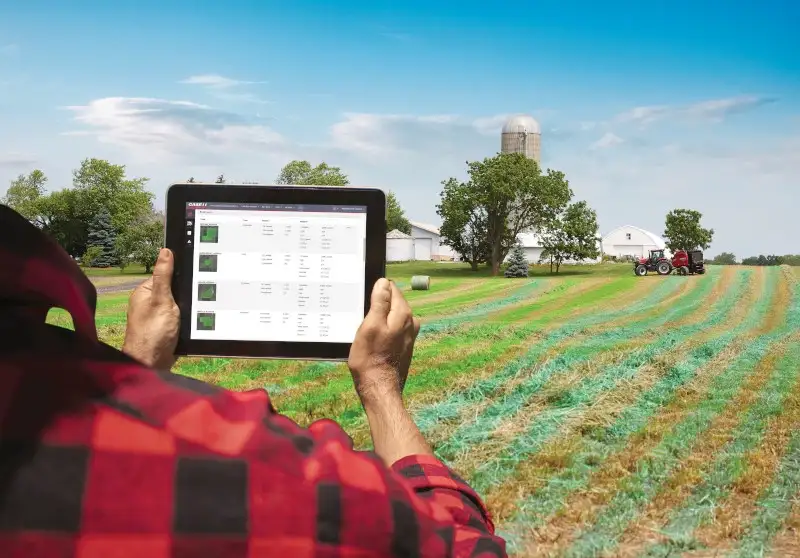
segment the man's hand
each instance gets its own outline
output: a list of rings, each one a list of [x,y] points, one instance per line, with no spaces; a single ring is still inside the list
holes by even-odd
[[[127,327],[122,351],[149,367],[164,371],[170,370],[175,361],[174,353],[178,338],[180,321],[180,313],[171,291],[171,283],[174,267],[174,259],[170,250],[162,248],[154,268],[152,276],[134,290],[130,298],[127,314]]]
[[[402,395],[412,356],[414,343],[420,328],[419,320],[414,318],[408,304],[397,286],[385,279],[379,279],[373,288],[370,310],[357,333],[349,355],[348,365],[351,371],[356,389],[364,406],[370,427],[375,453],[389,466],[404,457],[411,455],[434,455],[431,449],[424,439],[403,404]]]
[[[356,334],[349,356],[348,365],[352,373],[357,393],[365,404],[377,398],[401,395],[407,376],[415,340],[419,330],[419,320],[413,317],[410,307],[395,284],[383,278],[377,281],[372,292],[370,310]]]

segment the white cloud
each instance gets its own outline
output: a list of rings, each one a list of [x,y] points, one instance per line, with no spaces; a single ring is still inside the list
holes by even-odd
[[[469,128],[469,124],[462,124],[456,115],[432,115],[424,116],[392,114],[346,113],[343,120],[333,125],[330,129],[331,146],[337,149],[372,156],[398,155],[403,153],[416,152],[435,146],[445,147],[453,138],[449,136],[456,127]]]
[[[744,95],[733,97],[709,100],[682,106],[659,105],[635,107],[618,115],[615,120],[622,123],[636,123],[644,125],[669,118],[690,121],[701,120],[720,121],[731,115],[751,110],[777,101],[774,97],[770,97],[751,95]]]
[[[157,160],[178,157],[200,158],[228,156],[232,152],[278,149],[286,143],[278,133],[263,125],[251,122],[238,115],[217,110],[205,105],[186,101],[173,101],[151,98],[110,97],[95,100],[86,105],[65,107],[74,113],[76,121],[84,125],[82,130],[66,132],[67,135],[92,136],[100,142],[126,148],[136,157],[148,160]]]
[[[615,134],[611,132],[607,132],[600,138],[591,145],[591,149],[604,149],[613,147],[621,144],[625,141]]]
[[[262,84],[267,83],[263,81],[244,81],[226,77],[216,74],[203,74],[201,75],[194,75],[180,81],[180,83],[191,85],[197,85],[211,88],[224,89],[245,85]]]
[[[28,154],[14,151],[4,153],[0,153],[0,167],[12,168],[21,167],[28,167],[36,164],[37,162],[36,158]]]

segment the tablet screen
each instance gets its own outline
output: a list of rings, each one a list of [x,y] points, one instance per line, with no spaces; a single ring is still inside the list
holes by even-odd
[[[197,202],[186,204],[186,265],[191,265],[192,291],[190,339],[197,340],[309,342],[351,343],[364,317],[365,299],[365,250],[367,223],[367,208],[363,206]]]

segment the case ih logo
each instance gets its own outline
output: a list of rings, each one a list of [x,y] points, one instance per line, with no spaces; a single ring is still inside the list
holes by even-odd
[[[207,203],[205,202],[201,203],[190,203],[188,204],[190,208],[198,208],[207,207]]]

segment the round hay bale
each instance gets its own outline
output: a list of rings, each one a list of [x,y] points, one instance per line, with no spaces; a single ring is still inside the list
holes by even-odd
[[[430,286],[430,276],[413,276],[411,279],[411,284],[412,290],[429,290]]]

